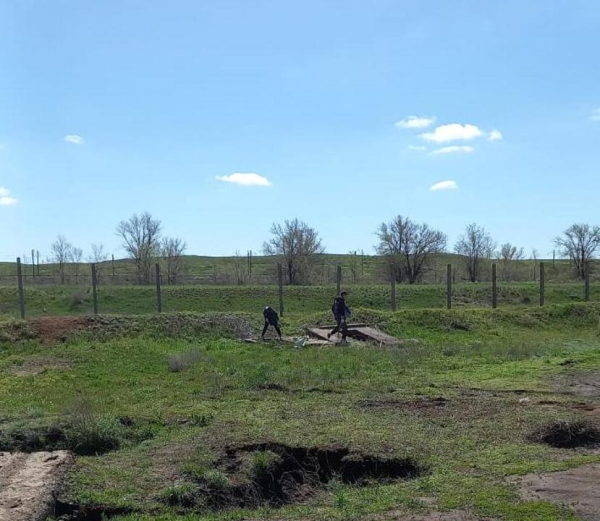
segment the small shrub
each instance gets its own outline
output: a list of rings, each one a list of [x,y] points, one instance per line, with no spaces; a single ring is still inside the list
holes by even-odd
[[[210,374],[208,381],[207,388],[207,395],[211,398],[215,399],[219,399],[223,397],[225,393],[226,385],[225,376],[218,371],[214,370]]]
[[[533,430],[528,437],[529,441],[537,443],[544,443],[557,448],[572,448],[593,445],[600,443],[600,431],[587,420],[556,420],[540,426]]]
[[[78,291],[73,292],[70,299],[70,309],[73,310],[77,309],[81,307],[85,301],[85,297],[84,293],[80,290],[76,290]]]
[[[196,364],[200,362],[201,358],[201,354],[198,348],[193,350],[185,352],[177,353],[170,356],[167,361],[167,364],[169,372],[181,372]]]

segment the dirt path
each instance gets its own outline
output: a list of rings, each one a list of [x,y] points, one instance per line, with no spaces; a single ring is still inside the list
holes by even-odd
[[[30,454],[20,453],[0,453],[0,521],[37,521],[43,519],[47,514],[55,493],[66,471],[73,462],[72,454],[64,450],[53,452],[39,452]]]

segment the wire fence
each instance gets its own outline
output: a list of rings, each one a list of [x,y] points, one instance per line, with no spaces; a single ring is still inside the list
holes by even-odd
[[[275,283],[252,286],[246,286],[247,291],[213,284],[206,286],[197,285],[201,292],[188,291],[181,285],[165,285],[165,274],[159,263],[154,264],[148,274],[148,284],[128,286],[112,283],[118,273],[110,271],[110,264],[97,264],[81,265],[79,270],[67,274],[63,271],[59,275],[60,284],[56,280],[56,274],[48,274],[45,284],[41,273],[37,275],[37,265],[25,265],[18,259],[12,280],[14,284],[0,289],[0,313],[26,316],[31,302],[33,314],[69,313],[134,312],[193,311],[200,307],[202,311],[243,310],[256,310],[257,300],[277,304],[281,316],[289,310],[300,311],[326,309],[327,302],[344,288],[353,288],[356,306],[396,310],[400,307],[453,307],[466,305],[496,308],[502,305],[545,305],[550,295],[550,302],[579,301],[590,301],[600,287],[592,277],[592,265],[587,262],[583,279],[573,283],[551,283],[547,275],[551,267],[547,262],[536,263],[536,282],[525,285],[503,283],[500,279],[500,270],[497,262],[490,265],[489,280],[478,284],[457,284],[455,266],[446,264],[445,275],[437,284],[410,285],[398,283],[395,272],[388,270],[387,284],[358,284],[352,277],[352,272],[340,265],[334,266],[333,283],[316,286],[290,286],[285,284],[285,268],[280,264],[275,264]],[[120,266],[122,280],[138,280],[127,267]],[[65,297],[70,299],[68,307],[64,306]],[[552,284],[551,292],[546,291],[548,284]],[[51,288],[61,291],[44,291]]]

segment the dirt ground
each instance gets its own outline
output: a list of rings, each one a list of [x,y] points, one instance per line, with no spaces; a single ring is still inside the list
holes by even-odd
[[[542,500],[562,504],[569,508],[582,519],[593,521],[600,519],[600,464],[591,464],[566,471],[543,474],[532,474],[523,477],[520,484],[520,495],[525,500]]]
[[[589,399],[596,402],[600,401],[600,371],[588,371],[572,372],[570,371],[557,377],[553,382],[559,391]]]
[[[73,462],[73,457],[69,451],[56,451],[54,452],[39,452],[30,454],[20,453],[0,453],[0,521],[37,521],[45,518],[66,471]]]

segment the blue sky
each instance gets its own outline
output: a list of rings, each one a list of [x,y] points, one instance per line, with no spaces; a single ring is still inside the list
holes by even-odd
[[[135,212],[149,211],[163,221],[165,233],[187,240],[189,253],[213,255],[260,249],[272,222],[297,217],[318,229],[329,252],[372,251],[378,224],[400,213],[446,231],[451,247],[466,224],[474,221],[484,226],[498,243],[509,241],[547,256],[555,236],[574,221],[600,224],[597,199],[600,192],[600,30],[600,3],[596,0],[412,1],[392,0],[246,1],[0,0],[0,260],[8,260],[36,248],[45,255],[58,232],[88,252],[90,243],[103,243],[111,253],[122,254],[114,229],[119,221]],[[263,182],[256,186],[240,185],[223,179]],[[430,190],[438,182],[445,189]]]

